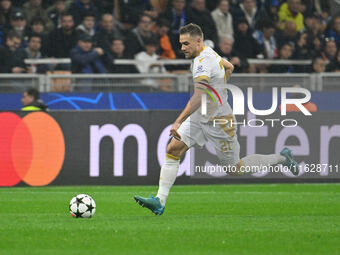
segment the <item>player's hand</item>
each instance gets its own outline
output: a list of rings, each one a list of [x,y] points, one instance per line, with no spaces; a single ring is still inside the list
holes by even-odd
[[[179,126],[180,128],[180,123],[175,122],[171,128],[170,131],[170,136],[171,136],[178,140],[181,140],[181,137],[177,130],[178,130]]]

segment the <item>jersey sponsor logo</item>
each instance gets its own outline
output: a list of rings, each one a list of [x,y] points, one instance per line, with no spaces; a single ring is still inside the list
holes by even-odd
[[[0,137],[0,186],[13,186],[17,184],[22,180],[27,184],[33,186],[43,186],[52,182],[58,175],[63,165],[65,154],[65,143],[63,133],[58,123],[49,115],[43,112],[36,112],[30,113],[22,118],[14,113],[8,112],[4,112],[0,114],[0,124],[1,128]]]

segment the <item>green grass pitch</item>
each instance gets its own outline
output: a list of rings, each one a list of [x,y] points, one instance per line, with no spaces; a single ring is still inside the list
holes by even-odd
[[[104,186],[20,188],[0,188],[0,255],[13,254],[82,254],[254,254],[340,254],[340,184],[280,184],[278,185],[246,185],[174,186],[163,215],[158,217],[136,204],[133,198],[135,194],[146,196],[157,191],[156,186],[129,186],[120,187]],[[76,219],[71,217],[68,208],[70,199],[79,192],[91,195],[97,203],[97,211],[92,219]]]

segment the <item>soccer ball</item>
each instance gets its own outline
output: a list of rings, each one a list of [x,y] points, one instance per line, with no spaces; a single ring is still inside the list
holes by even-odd
[[[93,200],[91,196],[84,194],[79,194],[71,199],[69,207],[71,215],[76,218],[91,218],[95,213],[96,209],[96,205],[94,200]]]

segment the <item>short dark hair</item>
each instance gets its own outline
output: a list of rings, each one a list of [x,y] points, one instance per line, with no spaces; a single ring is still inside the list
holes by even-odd
[[[152,16],[149,15],[145,13],[144,13],[140,15],[139,18],[138,23],[140,23],[143,17],[148,17],[152,22],[153,20]]]
[[[22,40],[22,38],[16,31],[12,30],[7,34],[6,40],[7,39],[13,40],[11,39],[16,38]]]
[[[31,26],[35,25],[36,24],[42,24],[45,28],[45,23],[43,19],[42,18],[38,16],[38,17],[33,18],[31,22]]]
[[[71,16],[73,20],[74,20],[74,19],[73,15],[69,12],[62,12],[60,16],[61,20],[62,19],[65,17]]]
[[[145,46],[147,45],[151,46],[155,46],[157,47],[159,43],[158,42],[156,38],[154,37],[150,37],[152,38],[148,38],[144,40],[144,44]]]
[[[124,39],[121,37],[112,37],[111,39],[111,43],[113,43],[113,42],[118,40],[123,42],[124,44]]]
[[[83,20],[87,17],[91,17],[96,18],[96,16],[95,12],[91,11],[85,11],[82,16],[82,20]]]
[[[275,23],[268,19],[266,19],[262,21],[260,25],[261,25],[261,29],[267,28],[265,29],[274,28],[275,30]]]
[[[166,19],[162,18],[160,18],[156,21],[156,25],[159,27],[166,27],[170,28],[171,26],[170,22]]]
[[[30,34],[30,35],[28,39],[28,42],[30,42],[32,38],[34,38],[35,37],[40,39],[41,42],[42,40],[42,39],[41,35],[34,33]]]
[[[180,28],[180,33],[181,35],[186,34],[190,34],[190,36],[196,36],[203,37],[203,33],[201,28],[197,24],[191,23]]]
[[[28,95],[33,97],[35,101],[36,100],[40,99],[40,94],[38,90],[34,88],[30,88],[25,91]]]

